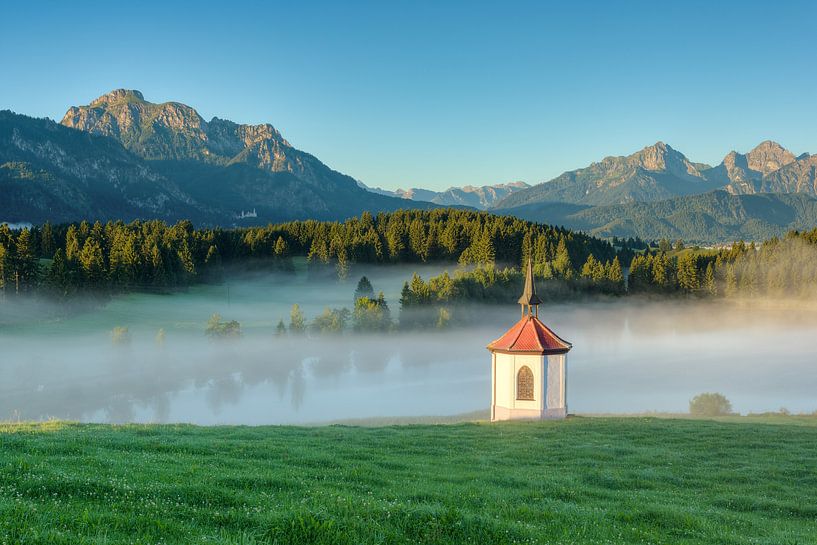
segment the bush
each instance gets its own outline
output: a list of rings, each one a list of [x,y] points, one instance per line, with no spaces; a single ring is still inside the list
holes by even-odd
[[[732,408],[731,403],[723,394],[717,393],[703,393],[694,397],[689,403],[689,413],[695,416],[720,416],[732,414]]]
[[[237,338],[241,336],[241,330],[239,322],[234,320],[230,321],[223,321],[219,314],[213,314],[209,320],[206,327],[205,334],[212,339],[216,339]]]
[[[118,327],[114,327],[111,333],[112,343],[120,346],[129,345],[131,342],[131,336],[128,328],[126,327],[116,326]]]

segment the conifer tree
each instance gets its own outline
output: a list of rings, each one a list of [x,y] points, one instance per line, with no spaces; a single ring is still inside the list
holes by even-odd
[[[85,242],[79,256],[79,261],[86,286],[93,289],[102,286],[105,279],[106,271],[102,248],[97,240],[89,237]]]
[[[693,254],[688,253],[681,256],[678,260],[678,268],[677,275],[679,287],[688,293],[691,293],[699,289],[700,285],[698,277],[697,260]]]
[[[704,288],[707,294],[713,297],[717,296],[717,287],[714,269],[712,262],[708,263],[705,271],[704,280]]]
[[[26,292],[34,288],[38,280],[39,274],[39,267],[31,231],[26,228],[21,231],[17,238],[14,250],[13,260],[16,289],[22,292]]]
[[[298,304],[294,304],[291,309],[290,316],[290,322],[289,331],[294,334],[301,334],[305,332],[306,328],[306,323],[304,315],[300,308]]]
[[[59,299],[66,298],[74,292],[75,286],[69,267],[64,257],[63,250],[59,247],[54,254],[50,268],[49,268],[46,280],[52,291]]]
[[[214,244],[209,246],[204,262],[206,273],[211,281],[220,282],[223,280],[223,270],[221,257],[217,245]]]
[[[726,267],[725,280],[724,294],[728,297],[734,297],[737,293],[738,287],[736,274],[734,264],[728,263]]]
[[[50,223],[46,222],[42,228],[40,238],[40,250],[42,257],[51,258],[55,251],[55,243],[53,229]]]
[[[274,248],[274,256],[280,258],[287,257],[289,253],[289,248],[287,243],[285,239],[281,236],[279,236],[276,241]]]
[[[374,297],[374,291],[372,285],[366,276],[362,276],[359,281],[355,290],[354,295],[354,301],[362,297]]]
[[[78,261],[79,257],[80,249],[78,234],[76,227],[74,225],[70,225],[66,233],[65,255],[66,259],[69,263]]]
[[[570,256],[568,252],[564,236],[560,236],[553,262],[553,269],[557,277],[564,279],[569,280],[574,276],[573,268]]]
[[[606,279],[611,285],[614,292],[619,293],[623,292],[624,288],[624,278],[622,268],[618,258],[618,255],[609,264],[606,268]]]

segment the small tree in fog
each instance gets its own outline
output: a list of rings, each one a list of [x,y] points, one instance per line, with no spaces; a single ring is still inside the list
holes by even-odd
[[[448,328],[451,317],[450,312],[447,307],[440,307],[438,310],[437,322],[436,323],[436,328],[440,330]]]
[[[380,292],[377,298],[362,297],[356,301],[353,316],[355,331],[387,331],[391,329],[392,325],[391,317],[389,308],[382,292]]]
[[[113,345],[122,346],[129,345],[131,341],[131,337],[128,327],[123,327],[118,326],[113,328],[111,335]]]
[[[207,324],[205,334],[212,339],[220,339],[237,338],[241,336],[241,332],[240,323],[234,320],[230,321],[224,321],[218,313],[212,315]]]
[[[280,319],[277,325],[276,330],[276,336],[281,337],[285,336],[286,334],[286,326],[283,320],[284,319]]]
[[[717,393],[703,393],[694,397],[689,404],[689,413],[695,416],[720,416],[732,414],[732,407],[730,402],[723,394]]]
[[[326,307],[322,314],[315,318],[312,324],[312,329],[319,333],[341,333],[345,328],[350,316],[349,310],[345,308],[339,309],[330,309]]]
[[[374,298],[374,292],[372,285],[366,276],[362,276],[359,281],[357,285],[356,289],[354,293],[354,300],[356,301],[362,297]]]
[[[297,334],[303,333],[306,329],[306,323],[304,315],[300,308],[298,304],[293,304],[290,315],[290,324],[289,328],[290,332]]]
[[[163,347],[165,343],[166,335],[164,328],[160,328],[157,332],[155,336],[155,344],[159,347]]]

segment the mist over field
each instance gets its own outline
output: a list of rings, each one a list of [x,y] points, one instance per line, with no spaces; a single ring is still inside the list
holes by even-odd
[[[53,418],[100,422],[188,422],[200,424],[256,424],[301,423],[422,416],[446,416],[485,411],[490,403],[490,356],[484,347],[518,320],[519,309],[513,300],[504,305],[451,308],[452,314],[467,313],[470,322],[444,331],[393,332],[381,334],[305,335],[275,336],[275,326],[281,318],[288,324],[291,304],[299,304],[309,322],[325,308],[352,307],[354,286],[364,273],[377,291],[383,291],[395,319],[399,318],[399,294],[403,282],[415,271],[427,277],[454,266],[357,266],[343,282],[331,274],[253,272],[219,286],[199,286],[172,295],[134,294],[117,297],[101,307],[43,322],[35,317],[54,313],[47,302],[28,300],[0,304],[0,342],[3,346],[3,364],[0,368],[0,420]],[[690,302],[660,303],[630,299],[607,302],[542,305],[541,319],[575,346],[569,355],[568,406],[571,413],[686,412],[689,398],[703,391],[722,391],[732,402],[735,410],[744,413],[787,409],[793,412],[817,411],[817,371],[814,367],[813,333],[817,328],[817,311],[808,305],[778,308],[768,302],[750,304]],[[242,339],[215,342],[204,336],[205,323],[214,312],[241,323]],[[128,327],[131,342],[115,345],[110,334],[114,327]],[[163,343],[155,338],[160,328],[165,332]]]

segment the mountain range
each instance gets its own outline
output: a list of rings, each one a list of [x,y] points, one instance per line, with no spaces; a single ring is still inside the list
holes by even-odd
[[[465,206],[482,210],[488,209],[492,207],[505,197],[513,193],[530,187],[527,183],[519,181],[502,184],[478,186],[467,185],[460,187],[450,187],[443,191],[437,191],[419,188],[399,189],[392,191],[379,188],[371,188],[360,182],[361,187],[378,194],[401,198],[414,201],[434,203],[443,206]]]
[[[634,202],[648,202],[686,195],[698,194],[720,189],[732,194],[785,193],[803,192],[817,196],[817,158],[806,153],[798,157],[775,142],[765,141],[747,153],[730,152],[718,166],[714,167],[705,164],[691,162],[685,155],[661,141],[628,156],[608,157],[587,167],[567,172],[554,179],[510,195],[498,202],[493,208],[506,209],[534,203],[553,202],[594,205],[624,204]]]
[[[776,142],[764,141],[746,154],[731,151],[716,167],[690,161],[680,152],[660,141],[629,156],[608,157],[587,167],[567,172],[551,180],[511,194],[494,205],[492,211],[516,216],[535,221],[555,223],[601,236],[640,236],[644,238],[678,238],[698,242],[723,242],[740,238],[755,239],[780,235],[791,229],[802,229],[817,226],[817,157],[806,153],[796,156]]]
[[[60,123],[0,110],[0,221],[15,223],[63,222],[80,220],[189,219],[201,225],[241,226],[298,219],[339,220],[362,212],[447,206],[465,206],[586,231],[601,236],[671,237],[700,242],[720,242],[742,238],[763,238],[817,225],[817,156],[793,153],[773,141],[764,141],[747,153],[729,152],[717,167],[695,162],[662,141],[626,156],[612,156],[531,187],[523,182],[481,186],[452,187],[442,192],[416,188],[393,191],[371,188],[348,175],[335,171],[310,154],[295,148],[271,124],[245,125],[215,117],[207,121],[192,107],[177,102],[151,103],[137,90],[117,89],[81,106],[70,106]]]
[[[205,121],[193,108],[176,102],[154,103],[146,101],[140,91],[119,89],[93,100],[89,105],[70,107],[59,125],[49,119],[36,119],[6,111],[0,112],[0,189],[5,197],[0,203],[0,221],[25,222],[157,218],[171,221],[186,218],[202,224],[232,226],[311,218],[333,220],[360,214],[363,210],[386,211],[405,207],[405,200],[366,191],[351,177],[333,170],[313,156],[291,146],[271,124],[244,125],[217,118]],[[417,203],[415,207],[426,208],[435,206],[428,203]]]

